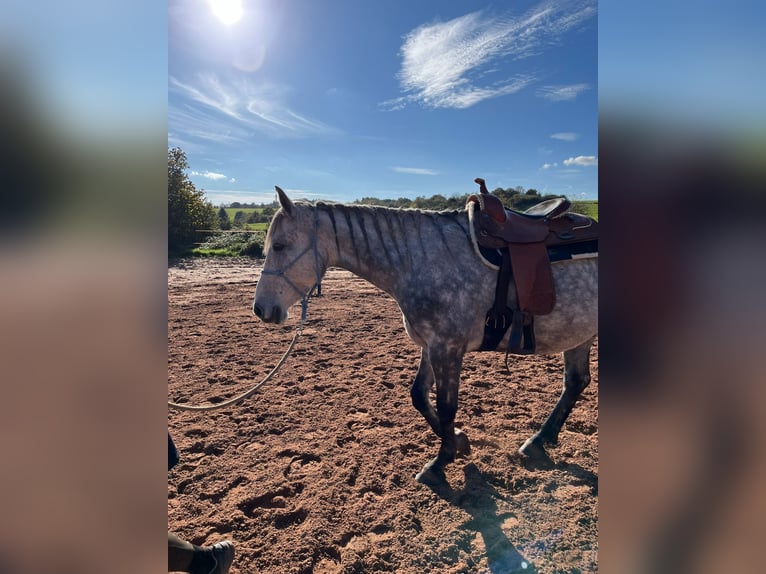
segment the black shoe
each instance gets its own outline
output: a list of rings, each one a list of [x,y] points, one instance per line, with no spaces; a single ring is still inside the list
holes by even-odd
[[[215,564],[208,574],[227,574],[234,558],[235,552],[234,546],[232,542],[227,540],[212,545],[212,554]]]

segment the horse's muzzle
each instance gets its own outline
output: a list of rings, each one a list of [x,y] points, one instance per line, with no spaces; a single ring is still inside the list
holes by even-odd
[[[266,323],[281,323],[284,317],[281,308],[277,305],[275,305],[268,310],[263,309],[259,304],[253,304],[253,311],[254,315]]]

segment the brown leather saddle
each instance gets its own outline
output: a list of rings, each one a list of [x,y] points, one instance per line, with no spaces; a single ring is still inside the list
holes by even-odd
[[[510,326],[509,353],[530,354],[535,352],[533,316],[548,314],[553,310],[556,300],[549,251],[574,244],[592,242],[597,248],[598,224],[593,218],[568,211],[572,204],[565,198],[551,199],[538,204],[523,212],[506,209],[499,198],[489,193],[483,179],[475,178],[480,187],[480,194],[471,195],[466,204],[477,203],[480,212],[473,217],[475,236],[480,247],[501,250],[502,256],[494,306],[488,311],[482,350],[495,349]],[[507,305],[508,285],[513,280],[518,298],[513,308]]]

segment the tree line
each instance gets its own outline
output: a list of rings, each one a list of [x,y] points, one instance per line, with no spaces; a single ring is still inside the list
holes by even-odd
[[[219,227],[218,219],[214,206],[204,197],[204,191],[195,187],[186,173],[189,167],[186,155],[179,147],[168,148],[168,250],[170,254],[179,254],[188,250],[199,238],[198,229],[211,229]]]
[[[217,230],[226,231],[239,228],[244,228],[247,223],[269,222],[275,211],[278,204],[274,202],[260,205],[234,202],[229,207],[238,208],[263,208],[247,214],[243,211],[237,211],[231,220],[224,205],[217,210],[205,197],[204,190],[198,189],[190,179],[187,173],[190,168],[186,154],[180,147],[168,148],[168,251],[172,256],[186,253],[197,243],[206,238],[207,230]],[[253,238],[245,237],[241,240],[249,245]]]
[[[447,197],[440,194],[436,194],[429,197],[419,196],[413,200],[405,197],[394,199],[381,199],[370,197],[365,197],[355,201],[356,204],[375,205],[398,208],[411,208],[441,211],[446,210],[464,210],[468,197],[473,193],[460,194]],[[501,199],[504,205],[509,208],[522,211],[544,200],[556,198],[565,196],[552,194],[540,194],[535,188],[525,189],[521,186],[506,189],[499,187],[490,192]]]
[[[204,197],[204,191],[195,187],[186,173],[189,167],[185,152],[178,147],[168,148],[168,253],[175,255],[185,253],[206,237],[200,234],[200,230],[236,231],[250,223],[268,223],[278,208],[277,201],[262,204],[235,202],[222,205],[217,209]],[[439,211],[464,209],[470,193],[448,197],[438,194],[427,197],[384,199],[366,197],[356,200],[355,204],[384,206],[398,208],[413,208]],[[225,237],[207,237],[206,243],[212,252],[224,245],[226,253],[258,255],[262,252],[262,235],[233,234],[227,233]],[[542,201],[565,196],[552,194],[541,194],[534,188],[526,189],[519,185],[514,188],[496,188],[490,192],[500,198],[506,207],[522,211]],[[237,210],[231,219],[226,208]]]
[[[230,230],[233,228],[245,228],[247,224],[266,223],[270,222],[277,208],[271,204],[262,204],[258,205],[254,203],[244,205],[236,202],[226,205],[222,205],[218,211],[218,216],[219,226],[221,230]],[[238,209],[234,214],[233,218],[230,217],[227,208],[232,209]],[[239,207],[253,211],[248,212],[239,209]]]

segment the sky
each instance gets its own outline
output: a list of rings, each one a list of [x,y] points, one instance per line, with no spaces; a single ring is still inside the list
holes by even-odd
[[[766,4],[761,0],[735,0],[728,2],[705,0],[686,2],[659,0],[643,0],[639,2],[621,1],[601,2],[599,8],[599,97],[602,112],[649,116],[677,129],[701,128],[721,132],[747,133],[756,130],[762,134],[766,125],[766,52],[763,38],[766,25]]]
[[[392,198],[475,193],[474,177],[484,177],[490,189],[522,186],[575,199],[597,199],[598,14],[595,0],[489,2],[448,0],[368,2],[345,0],[170,0],[168,14],[168,146],[185,150],[192,180],[215,206],[232,202],[269,202],[275,199],[274,185],[282,187],[291,197],[346,202],[365,197]]]

